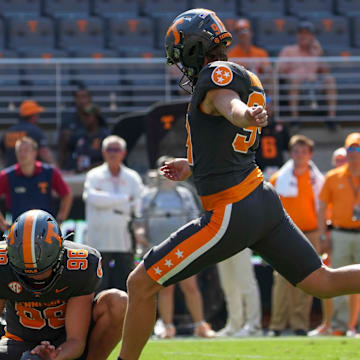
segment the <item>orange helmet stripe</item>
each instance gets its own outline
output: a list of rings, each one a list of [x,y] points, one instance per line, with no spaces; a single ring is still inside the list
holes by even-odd
[[[25,268],[32,268],[36,267],[35,246],[34,235],[36,224],[36,219],[35,212],[30,211],[26,217],[24,222],[23,239],[23,250],[24,262]]]
[[[174,37],[174,44],[177,45],[180,41],[180,34],[176,27],[177,25],[182,23],[184,22],[184,18],[181,18],[175,21],[169,28],[167,32],[167,36],[169,36],[170,32],[172,32]]]
[[[221,32],[225,32],[227,31],[224,24],[223,23],[216,14],[215,12],[212,14],[214,18],[217,25],[221,31]]]

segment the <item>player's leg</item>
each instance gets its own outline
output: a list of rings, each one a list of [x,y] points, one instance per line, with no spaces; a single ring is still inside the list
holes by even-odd
[[[332,269],[324,265],[312,245],[301,231],[297,227],[286,214],[282,219],[269,233],[260,240],[251,245],[251,248],[256,251],[275,269],[291,283],[311,295],[321,298],[328,298],[347,294],[360,293],[360,264],[346,266],[335,269]],[[263,203],[269,208],[267,212],[269,217],[275,211],[270,208],[275,204],[269,201]],[[264,198],[269,199],[269,196],[265,193]]]
[[[146,271],[143,260],[129,276],[127,284],[129,297],[123,332],[123,340],[120,354],[120,358],[128,360],[138,359],[144,346],[152,333],[156,317],[156,295],[163,287],[151,278]]]
[[[234,235],[238,233],[239,229],[231,229],[231,224],[238,225],[238,218],[232,219],[232,204],[210,212],[206,212],[200,219],[190,223],[180,229],[168,239],[148,252],[141,263],[129,276],[128,283],[129,302],[125,321],[123,339],[120,355],[121,359],[131,360],[138,359],[141,352],[152,332],[155,320],[156,308],[156,293],[162,289],[162,285],[167,286],[185,279],[197,273],[205,267],[221,261],[246,247],[240,241],[232,242]],[[231,241],[234,245],[231,249]]]
[[[92,313],[94,325],[89,335],[88,345],[87,360],[95,359],[100,360],[106,360],[112,351],[121,339],[123,326],[127,304],[127,296],[125,292],[115,289],[109,289],[99,293],[96,298]]]

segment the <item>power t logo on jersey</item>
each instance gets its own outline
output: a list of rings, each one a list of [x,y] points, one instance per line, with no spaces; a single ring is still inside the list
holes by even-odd
[[[221,86],[225,86],[229,84],[230,84],[233,79],[233,74],[230,68],[224,65],[220,65],[222,66],[217,66],[213,71],[211,77],[212,80],[216,85]]]

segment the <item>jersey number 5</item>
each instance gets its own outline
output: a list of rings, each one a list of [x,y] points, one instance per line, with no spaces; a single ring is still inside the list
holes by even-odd
[[[246,154],[251,146],[253,146],[256,140],[257,134],[261,134],[261,128],[259,127],[252,126],[247,128],[241,129],[243,130],[243,134],[237,133],[232,144],[234,151],[244,153]],[[248,107],[259,106],[265,106],[266,101],[263,93],[257,92],[252,92],[249,96],[247,104]]]

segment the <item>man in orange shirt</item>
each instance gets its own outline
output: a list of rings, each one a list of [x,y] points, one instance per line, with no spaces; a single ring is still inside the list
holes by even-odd
[[[228,51],[228,56],[229,60],[239,63],[249,70],[257,74],[262,81],[268,95],[271,96],[273,88],[271,83],[272,79],[272,67],[268,59],[269,55],[265,49],[252,45],[252,38],[253,34],[249,20],[242,18],[237,21],[234,27],[234,34],[236,34],[237,43]],[[245,58],[254,58],[254,60],[244,61]],[[242,59],[239,61],[235,59]]]
[[[302,135],[295,135],[290,139],[289,146],[291,160],[286,163],[270,178],[270,182],[272,183],[279,194],[284,207],[294,222],[303,232],[318,251],[318,232],[317,211],[318,197],[323,181],[323,176],[311,160],[313,151],[314,144],[312,140]],[[288,321],[292,329],[296,335],[306,335],[308,329],[312,298],[297,288],[293,286],[283,277],[278,272],[274,272],[274,283],[272,293],[272,310],[269,335],[276,336],[280,335],[281,331],[285,329]]]
[[[320,238],[324,252],[330,249],[330,240],[326,232],[326,210],[329,205],[332,207],[331,216],[331,221],[333,228],[331,232],[332,266],[335,268],[345,265],[354,264],[360,260],[360,240],[359,242],[360,231],[360,133],[352,133],[345,139],[345,146],[347,153],[347,164],[335,169],[329,171],[326,175],[325,182],[320,194],[319,221]],[[354,336],[359,312],[358,299],[358,295],[349,295],[349,312],[346,335],[349,336]],[[336,305],[337,301],[334,302],[334,313],[336,317]]]

